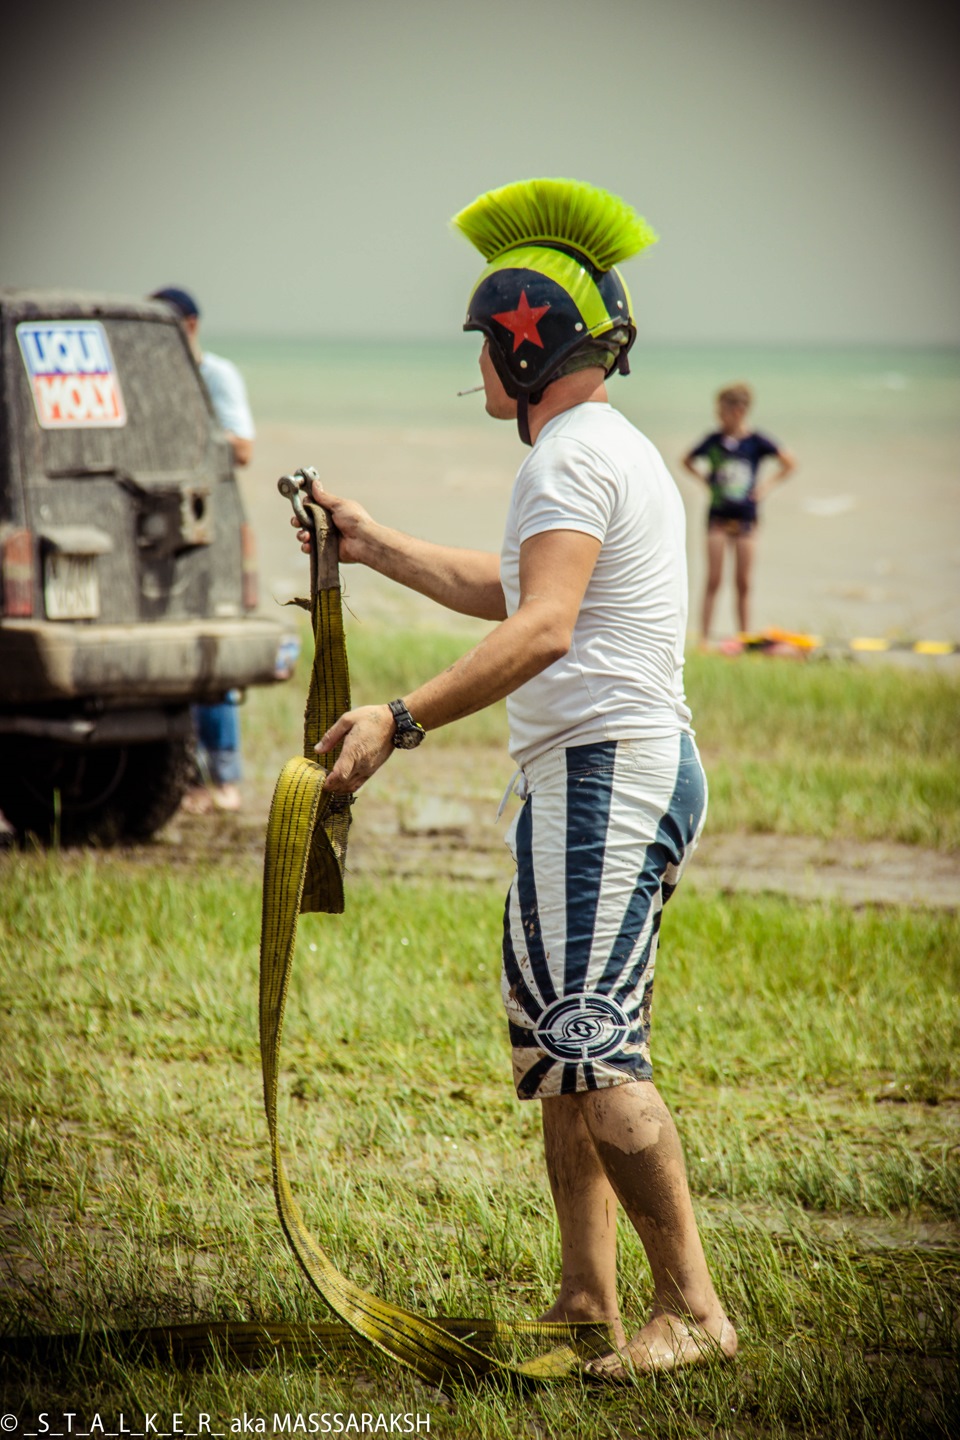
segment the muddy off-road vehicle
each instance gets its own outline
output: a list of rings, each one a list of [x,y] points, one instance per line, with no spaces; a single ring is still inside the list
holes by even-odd
[[[184,335],[167,306],[138,300],[0,289],[0,810],[14,830],[46,841],[107,843],[150,836],[174,813],[194,769],[190,704],[221,699],[226,691],[275,682],[284,633],[278,624],[253,614],[257,601],[252,535],[246,524],[226,438],[219,429]]]

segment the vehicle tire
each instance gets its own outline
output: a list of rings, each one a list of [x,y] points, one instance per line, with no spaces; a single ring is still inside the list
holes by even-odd
[[[194,743],[191,735],[170,740],[124,746],[79,747],[32,737],[7,737],[0,749],[0,810],[21,840],[33,835],[42,844],[113,846],[124,839],[143,840],[155,833],[175,813],[195,771]]]
[[[82,747],[42,738],[15,736],[5,738],[0,749],[0,809],[21,840],[32,835],[43,845],[114,844],[122,833],[125,815],[121,800],[128,763],[127,746]]]
[[[171,740],[130,747],[122,800],[124,811],[123,837],[134,840],[147,840],[173,816],[196,773],[195,741],[191,735]]]

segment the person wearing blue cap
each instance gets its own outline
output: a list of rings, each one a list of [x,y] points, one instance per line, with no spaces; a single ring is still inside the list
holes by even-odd
[[[202,349],[199,335],[200,309],[191,293],[179,287],[166,287],[151,294],[150,298],[164,302],[176,312],[209,395],[217,419],[230,445],[234,465],[248,465],[252,457],[255,428],[242,375],[232,361]],[[202,775],[209,783],[192,787],[184,797],[183,809],[194,814],[239,810],[243,804],[239,784],[242,777],[239,713],[235,698],[228,694],[219,704],[194,706],[199,761]]]

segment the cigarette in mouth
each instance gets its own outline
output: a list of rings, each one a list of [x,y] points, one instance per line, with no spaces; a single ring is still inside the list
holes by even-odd
[[[460,397],[481,391],[485,388],[483,384],[479,384],[467,389],[456,392],[457,396]]]

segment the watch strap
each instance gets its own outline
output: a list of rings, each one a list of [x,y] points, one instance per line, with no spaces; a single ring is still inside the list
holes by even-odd
[[[416,722],[401,699],[390,701],[388,706],[394,718],[396,728],[393,741],[395,748],[412,748],[421,743],[426,733],[421,725]]]

